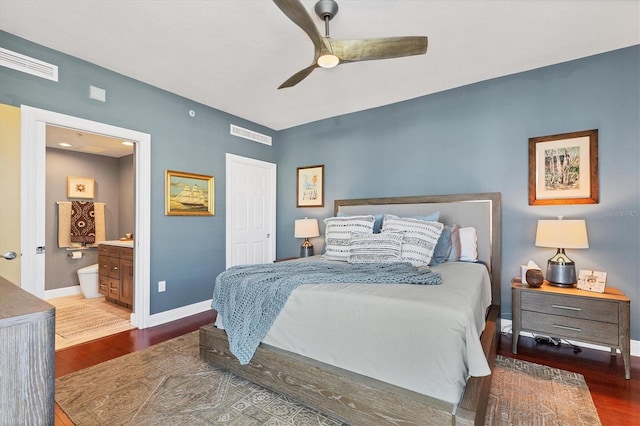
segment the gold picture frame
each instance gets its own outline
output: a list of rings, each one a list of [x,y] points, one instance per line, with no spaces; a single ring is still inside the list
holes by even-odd
[[[67,176],[67,198],[86,199],[94,199],[95,191],[95,182],[93,178],[81,177]]]
[[[176,216],[214,216],[214,177],[212,176],[170,170],[166,170],[165,175],[165,215]]]
[[[314,165],[316,166],[297,167],[297,199],[296,207],[324,207],[324,165]]]
[[[531,138],[529,138],[529,205],[595,204],[599,203],[598,148],[598,129]]]

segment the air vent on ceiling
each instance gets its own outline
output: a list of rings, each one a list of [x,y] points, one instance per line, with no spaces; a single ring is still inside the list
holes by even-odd
[[[0,65],[9,68],[36,76],[57,82],[58,80],[58,66],[47,63],[0,47]]]
[[[230,126],[230,134],[236,136],[247,139],[267,145],[272,146],[272,138],[269,136],[252,131],[232,124]]]

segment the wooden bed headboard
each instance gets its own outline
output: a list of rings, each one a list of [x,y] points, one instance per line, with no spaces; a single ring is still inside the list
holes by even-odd
[[[409,216],[426,215],[440,211],[440,222],[447,224],[457,224],[462,227],[476,227],[478,238],[478,260],[487,265],[491,277],[492,289],[492,305],[500,305],[501,291],[501,193],[478,193],[472,194],[439,195],[359,199],[334,200],[334,214],[342,213],[350,215],[363,214],[392,214],[400,216]]]

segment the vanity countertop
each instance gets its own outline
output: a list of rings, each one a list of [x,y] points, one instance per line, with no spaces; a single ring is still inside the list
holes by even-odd
[[[133,248],[133,240],[108,240],[106,241],[99,241],[98,244],[101,245],[109,245],[122,247],[126,247]]]

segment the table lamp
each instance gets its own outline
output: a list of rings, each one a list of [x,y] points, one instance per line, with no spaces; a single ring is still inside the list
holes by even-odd
[[[548,260],[546,279],[550,285],[561,287],[572,287],[577,283],[575,264],[565,253],[565,249],[583,249],[589,247],[585,220],[563,220],[563,216],[559,216],[557,220],[538,220],[535,245],[539,247],[549,247],[558,249],[556,254]]]
[[[304,219],[295,220],[295,225],[294,230],[295,238],[303,238],[305,239],[300,248],[300,257],[308,257],[314,255],[313,245],[310,243],[309,238],[313,237],[317,237],[320,235],[319,230],[318,223],[317,219],[310,219],[306,218]]]

